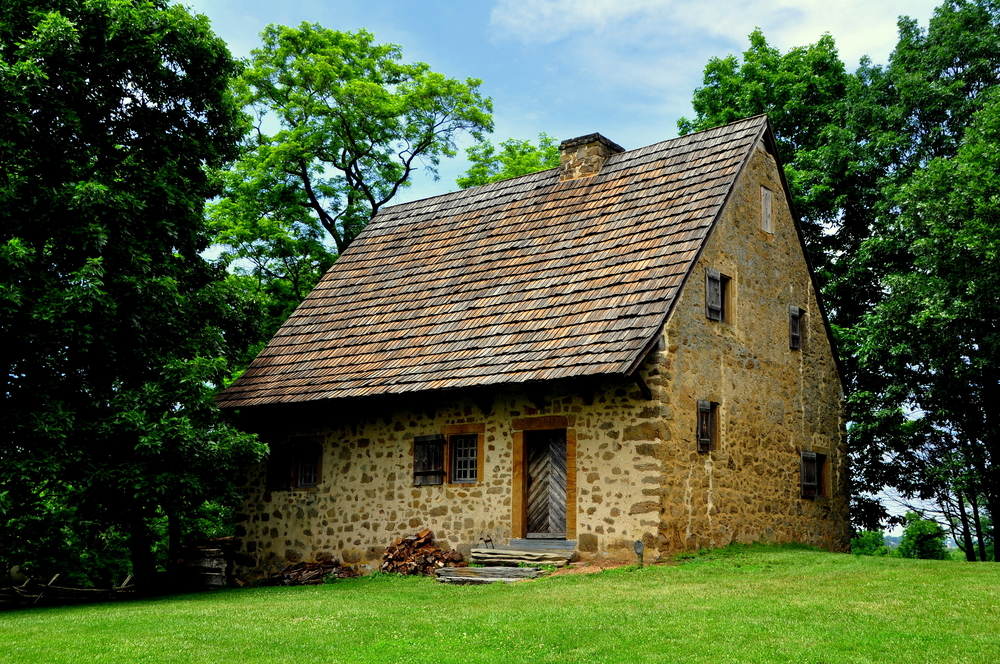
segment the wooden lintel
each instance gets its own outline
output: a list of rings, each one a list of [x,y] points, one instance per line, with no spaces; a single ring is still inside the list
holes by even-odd
[[[644,399],[648,401],[652,400],[653,398],[652,392],[638,371],[633,373],[632,377],[635,383],[638,387]]]

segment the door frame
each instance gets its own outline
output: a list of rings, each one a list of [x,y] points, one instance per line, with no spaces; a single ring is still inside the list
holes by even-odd
[[[576,469],[577,443],[575,430],[566,416],[541,416],[514,419],[512,423],[513,435],[513,469],[511,538],[525,538],[527,534],[527,477],[525,441],[524,431],[566,429],[566,540],[575,540],[577,527],[577,474]]]

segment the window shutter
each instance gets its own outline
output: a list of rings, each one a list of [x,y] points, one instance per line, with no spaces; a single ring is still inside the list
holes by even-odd
[[[761,222],[762,230],[768,233],[772,233],[772,192],[768,189],[764,187],[761,187]]]
[[[813,452],[801,451],[801,497],[806,498],[816,497],[818,495],[819,479],[817,458],[817,454]]]
[[[711,450],[712,430],[712,404],[710,401],[698,400],[698,429],[697,433],[698,439],[698,452],[708,452]]]
[[[789,344],[790,348],[796,350],[801,349],[801,323],[802,309],[792,304],[789,309]]]
[[[415,436],[414,441],[414,485],[420,486],[425,485],[439,485],[443,483],[444,473],[444,448],[445,440],[442,434],[427,436]]]
[[[291,449],[286,445],[277,445],[271,444],[269,451],[266,472],[266,487],[268,491],[286,491],[291,489],[292,485],[293,463]]]
[[[721,275],[719,271],[710,268],[706,268],[706,316],[711,320],[718,321],[722,321],[722,292]]]

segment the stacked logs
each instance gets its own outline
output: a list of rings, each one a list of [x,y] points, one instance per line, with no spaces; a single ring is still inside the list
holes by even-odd
[[[273,574],[268,578],[266,585],[290,586],[295,585],[321,585],[326,577],[345,578],[358,576],[351,568],[341,567],[335,560],[312,563],[302,562],[288,566],[279,572]]]
[[[446,567],[467,567],[468,565],[457,550],[444,550],[433,545],[433,534],[428,528],[413,535],[398,539],[384,551],[381,571],[406,575],[422,575],[433,576],[436,569]]]

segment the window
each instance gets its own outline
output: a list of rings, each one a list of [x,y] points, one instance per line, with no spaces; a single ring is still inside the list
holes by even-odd
[[[438,434],[427,436],[414,436],[414,486],[435,485],[441,485],[444,480],[444,456],[445,439],[443,435]]]
[[[812,498],[825,496],[824,476],[826,456],[815,452],[801,451],[801,498]]]
[[[442,426],[442,434],[414,436],[414,486],[453,484],[474,484],[481,481],[483,473],[483,445],[485,429],[485,423],[466,423]]]
[[[715,437],[717,428],[717,408],[718,404],[705,400],[698,400],[697,438],[698,452],[706,453],[711,451],[714,446]]]
[[[454,435],[450,437],[451,457],[450,473],[449,481],[453,483],[474,483],[478,481],[478,457],[479,437],[476,433],[467,435]]]
[[[319,439],[312,437],[295,439],[287,444],[279,444],[271,445],[267,465],[266,486],[268,491],[285,491],[300,488],[315,488],[319,484],[321,477],[322,444]]]
[[[802,329],[801,325],[802,321],[803,310],[792,304],[789,309],[789,347],[794,350],[800,350],[802,346]]]
[[[773,195],[771,191],[765,187],[761,187],[761,226],[762,230],[768,233],[773,233],[772,226],[772,205]]]
[[[297,460],[297,487],[316,487],[319,479],[319,455],[315,453],[306,453],[299,456]]]
[[[727,322],[727,297],[728,285],[730,278],[711,268],[706,268],[706,315],[708,319],[721,322]]]

